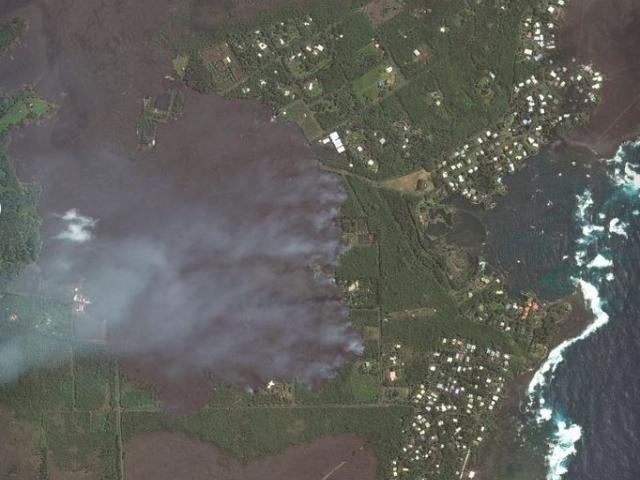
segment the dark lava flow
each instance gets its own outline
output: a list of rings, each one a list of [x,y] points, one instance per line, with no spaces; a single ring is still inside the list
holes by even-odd
[[[75,286],[92,302],[77,322],[77,333],[88,338],[98,334],[94,327],[107,323],[107,348],[121,359],[125,373],[157,389],[169,406],[189,410],[205,403],[211,391],[208,376],[240,385],[258,385],[272,378],[297,379],[312,384],[332,376],[340,364],[360,349],[360,339],[348,326],[339,290],[328,280],[313,274],[310,265],[334,265],[340,248],[334,220],[344,197],[335,178],[319,170],[298,128],[271,123],[269,110],[257,104],[187,93],[184,116],[160,128],[157,149],[143,154],[135,151],[135,125],[143,96],[161,93],[164,75],[170,72],[170,57],[151,39],[164,20],[186,3],[167,0],[35,0],[22,10],[1,11],[0,15],[27,14],[32,26],[24,42],[0,66],[0,86],[14,88],[28,76],[41,92],[60,106],[52,119],[16,132],[9,150],[23,179],[36,181],[44,188],[41,201],[44,246],[39,266],[46,293],[71,296]]]
[[[567,135],[568,139],[585,145],[601,156],[612,158],[622,141],[634,139],[640,134],[640,59],[636,52],[640,43],[640,3],[636,0],[577,0],[569,2],[564,25],[560,39],[560,47],[566,56],[584,64],[593,63],[605,76],[602,93],[603,100],[595,109],[588,124],[572,131]]]

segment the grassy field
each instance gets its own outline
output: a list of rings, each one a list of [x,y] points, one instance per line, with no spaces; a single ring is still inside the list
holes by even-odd
[[[120,391],[120,402],[123,408],[133,410],[157,410],[160,406],[160,402],[153,393],[142,387],[130,382],[123,382]]]
[[[52,105],[33,94],[29,93],[25,93],[15,97],[5,97],[0,100],[0,137],[7,133],[13,127],[38,118],[48,113],[52,110]]]
[[[323,133],[322,129],[304,101],[298,100],[293,103],[285,107],[279,112],[278,119],[282,121],[295,123],[301,127],[307,140],[312,141],[318,139]]]

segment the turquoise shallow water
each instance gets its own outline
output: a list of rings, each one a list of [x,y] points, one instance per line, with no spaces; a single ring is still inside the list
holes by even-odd
[[[640,478],[640,334],[640,175],[640,143],[623,145],[615,158],[607,162],[608,186],[603,197],[599,199],[591,195],[591,186],[580,197],[580,207],[576,219],[582,230],[575,261],[580,267],[580,281],[589,285],[588,298],[595,317],[594,325],[601,325],[599,329],[593,328],[564,352],[562,362],[548,386],[549,407],[558,415],[563,415],[574,434],[555,438],[566,442],[566,447],[556,447],[557,459],[572,451],[548,478],[565,478],[571,480],[609,479],[635,480]],[[566,440],[574,440],[573,446]]]
[[[622,147],[615,159],[600,162],[581,151],[569,150],[548,151],[540,155],[509,183],[510,193],[485,219],[489,233],[486,249],[489,259],[509,276],[511,290],[534,290],[549,300],[580,288],[593,315],[593,323],[577,337],[566,341],[551,353],[530,384],[530,427],[542,453],[536,461],[546,461],[546,467],[532,476],[532,468],[525,463],[512,470],[513,478],[523,479],[544,477],[548,480],[599,480],[604,479],[635,480],[640,478],[640,437],[640,277],[640,174],[640,144],[629,144]]]
[[[513,176],[508,182],[509,194],[499,201],[496,209],[482,214],[488,233],[485,251],[489,262],[506,273],[513,293],[532,290],[547,299],[557,298],[573,291],[575,287],[569,280],[576,270],[573,260],[576,239],[580,233],[574,219],[577,197],[588,185],[592,185],[598,196],[607,182],[602,170],[586,152],[563,148],[556,150],[546,150],[528,162],[525,168]]]

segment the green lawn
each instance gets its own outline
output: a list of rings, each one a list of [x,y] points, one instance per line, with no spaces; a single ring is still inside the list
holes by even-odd
[[[35,96],[27,95],[19,96],[8,108],[0,111],[0,136],[8,132],[10,128],[21,124],[29,120],[33,120],[50,112],[53,106],[47,102]]]
[[[352,90],[354,94],[366,102],[373,102],[388,94],[396,88],[402,83],[402,79],[398,69],[390,62],[379,65],[372,69],[352,83]]]
[[[316,120],[314,115],[302,100],[298,100],[287,106],[282,108],[278,117],[282,121],[290,121],[295,123],[301,127],[307,140],[311,141],[317,139],[322,136],[323,130]]]

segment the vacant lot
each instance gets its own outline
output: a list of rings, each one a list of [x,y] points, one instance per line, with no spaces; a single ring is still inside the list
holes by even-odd
[[[402,0],[372,0],[365,6],[364,10],[374,25],[381,24],[397,15],[404,7]]]
[[[182,434],[166,433],[148,433],[136,436],[127,445],[126,478],[130,480],[172,480],[178,478],[187,478],[191,480],[278,480],[285,479],[308,480],[373,480],[375,476],[375,458],[362,439],[352,435],[344,435],[336,437],[323,437],[310,444],[290,448],[280,454],[268,457],[243,465],[223,451],[211,445],[188,437]]]
[[[421,169],[404,176],[387,180],[382,183],[384,187],[404,193],[424,193],[425,190],[433,190],[433,184],[431,180],[431,173],[430,173],[424,169]]]

